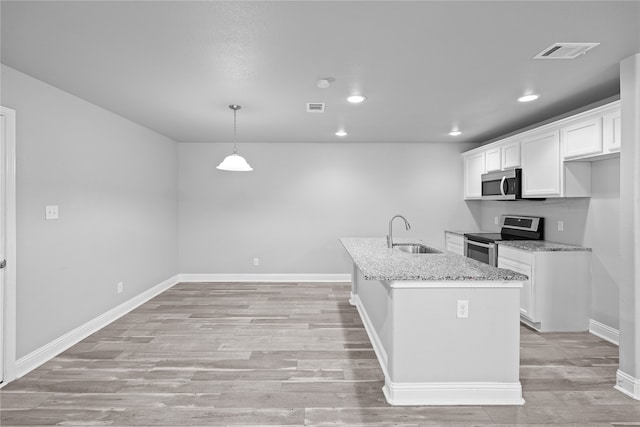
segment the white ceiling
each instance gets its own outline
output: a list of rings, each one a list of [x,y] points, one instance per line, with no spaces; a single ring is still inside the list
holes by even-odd
[[[243,106],[238,113],[238,141],[265,142],[322,142],[338,140],[334,132],[343,126],[350,135],[339,140],[353,142],[405,142],[482,141],[618,93],[618,61],[640,51],[640,1],[539,2],[331,1],[139,1],[16,2],[3,0],[0,4],[2,63],[78,96],[181,142],[229,142],[233,134],[233,113],[226,107],[234,102]],[[575,60],[532,60],[533,55],[555,42],[600,42],[599,46]],[[537,91],[542,97],[534,103],[520,104],[515,99],[526,91]],[[352,92],[361,92],[369,98],[361,105],[349,105],[344,98]],[[305,113],[306,102],[326,102],[325,114]],[[328,89],[317,89],[316,80],[327,76],[337,79]],[[455,139],[447,134],[455,124],[465,133]]]

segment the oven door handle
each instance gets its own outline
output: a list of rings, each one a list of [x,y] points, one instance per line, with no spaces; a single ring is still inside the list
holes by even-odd
[[[500,191],[502,196],[506,196],[506,191],[504,189],[504,185],[507,178],[506,176],[503,176],[500,182]]]
[[[487,244],[474,241],[466,239],[465,242],[470,245],[473,245],[482,247],[490,249],[494,247],[495,244]]]

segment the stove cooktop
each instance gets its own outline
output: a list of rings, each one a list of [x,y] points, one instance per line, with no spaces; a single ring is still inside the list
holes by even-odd
[[[493,243],[497,241],[516,240],[534,240],[531,238],[507,235],[504,235],[500,233],[467,233],[463,235],[473,241],[484,243]]]
[[[502,215],[500,223],[502,225],[500,233],[465,233],[464,236],[469,240],[481,243],[493,243],[497,241],[514,240],[543,240],[544,218],[536,217],[509,215]]]

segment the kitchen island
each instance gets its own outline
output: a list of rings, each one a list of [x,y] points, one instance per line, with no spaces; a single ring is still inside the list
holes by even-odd
[[[357,307],[385,377],[383,391],[388,402],[393,405],[481,405],[494,404],[519,405],[524,403],[519,376],[520,315],[519,298],[520,287],[527,277],[509,270],[500,269],[448,252],[417,254],[406,253],[396,248],[388,249],[384,238],[342,238],[341,242],[353,260],[351,303]]]

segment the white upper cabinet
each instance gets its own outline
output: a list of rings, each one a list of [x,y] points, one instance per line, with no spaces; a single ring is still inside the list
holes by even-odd
[[[501,159],[501,147],[494,147],[486,151],[485,158],[485,166],[486,164],[485,171],[488,172],[497,171],[501,170],[502,166]]]
[[[602,116],[597,116],[564,126],[561,131],[562,143],[563,159],[567,159],[578,158],[602,153],[603,148],[602,133]]]
[[[523,174],[522,192],[524,197],[532,197],[561,196],[560,141],[559,131],[553,131],[529,136],[521,141],[521,155]]]
[[[611,113],[604,115],[602,120],[603,140],[603,151],[605,154],[619,152],[621,147],[621,113],[619,109]]]
[[[621,141],[620,133],[621,125],[619,100],[553,121],[540,126],[486,145],[462,154],[464,161],[464,199],[481,199],[481,177],[483,173],[516,168],[522,168],[522,198],[585,197],[589,197],[591,193],[591,161],[612,157],[619,156]]]
[[[568,161],[592,161],[619,156],[620,148],[620,124],[620,108],[619,101],[582,113],[576,116],[563,120],[561,139],[563,160]]]
[[[521,166],[521,155],[520,140],[508,142],[501,145],[501,165],[503,170],[508,169],[517,168]]]
[[[464,166],[463,168],[464,172],[464,199],[481,199],[481,175],[485,173],[485,163],[486,159],[485,152],[481,152],[463,156]]]

